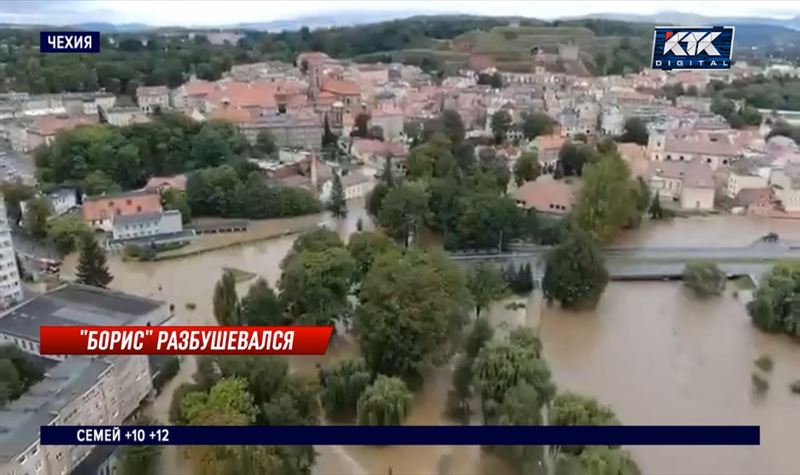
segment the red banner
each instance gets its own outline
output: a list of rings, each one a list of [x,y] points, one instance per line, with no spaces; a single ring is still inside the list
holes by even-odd
[[[97,355],[101,354],[118,355],[165,354],[176,355],[207,354],[320,355],[325,353],[333,332],[333,326],[240,327],[195,326],[135,327],[82,326],[40,326],[40,353],[52,355]]]

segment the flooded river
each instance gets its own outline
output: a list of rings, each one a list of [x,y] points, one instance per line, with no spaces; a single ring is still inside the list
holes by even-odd
[[[496,324],[538,326],[545,346],[545,353],[558,386],[590,395],[611,406],[625,424],[757,424],[762,426],[762,445],[758,447],[636,447],[631,450],[645,473],[800,474],[800,397],[789,395],[789,381],[800,378],[800,343],[781,336],[764,335],[753,329],[741,304],[730,295],[700,303],[674,283],[615,283],[609,286],[595,312],[579,314],[544,308],[540,319],[527,318],[525,310],[506,310],[504,304],[495,305],[489,316]],[[124,263],[113,257],[110,262],[114,288],[175,303],[177,324],[213,324],[211,296],[222,267],[233,267],[259,274],[274,285],[279,276],[279,264],[295,238],[290,236],[185,258],[153,263]],[[316,474],[386,474],[390,466],[394,474],[487,474],[508,473],[503,464],[472,447],[320,447]],[[623,235],[618,244],[665,246],[721,245],[726,246],[746,245],[771,231],[784,238],[800,240],[800,221],[755,220],[742,217],[719,216],[660,223]],[[448,424],[442,415],[450,380],[450,368],[444,368],[430,374],[423,389],[416,396],[408,424]],[[771,387],[763,398],[753,395],[750,378],[754,359],[765,353],[776,362],[769,379]],[[339,342],[326,357],[298,357],[292,360],[293,370],[313,372],[315,363],[357,353],[353,346]],[[165,422],[170,390],[190,377],[194,367],[190,358],[151,409],[153,415]],[[363,208],[351,205],[350,217],[334,227],[344,236],[354,231],[359,216],[368,224]],[[188,473],[175,449],[163,456],[162,473]],[[197,305],[195,310],[186,309],[187,302]],[[239,288],[243,294],[249,284],[242,283]]]

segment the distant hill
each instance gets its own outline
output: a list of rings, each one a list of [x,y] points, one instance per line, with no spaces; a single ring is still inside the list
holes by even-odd
[[[121,33],[146,31],[156,28],[150,25],[139,23],[117,24],[102,22],[87,22],[69,26],[69,28],[92,31],[98,31],[102,33]]]
[[[387,12],[344,12],[334,15],[311,15],[299,17],[292,19],[261,22],[248,22],[226,26],[230,28],[275,32],[287,30],[298,30],[303,27],[307,27],[311,29],[318,28],[338,27],[360,25],[407,18],[423,14],[419,12]]]
[[[652,23],[658,25],[682,25],[693,26],[698,25],[702,26],[709,25],[766,25],[780,27],[800,31],[800,15],[790,19],[781,19],[761,17],[711,17],[679,12],[663,12],[649,15],[616,13],[596,14],[578,17],[583,18],[608,19],[635,22]]]

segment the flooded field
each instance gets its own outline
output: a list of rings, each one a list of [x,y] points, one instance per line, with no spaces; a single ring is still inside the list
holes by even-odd
[[[531,318],[525,309],[508,311],[502,303],[495,305],[489,315],[494,324],[538,326],[547,358],[558,386],[588,394],[611,406],[625,424],[760,424],[763,430],[761,447],[651,447],[631,448],[645,473],[796,474],[800,471],[800,398],[789,395],[789,381],[800,378],[800,343],[781,336],[765,335],[753,329],[741,304],[730,295],[700,303],[684,292],[680,285],[671,283],[626,283],[609,285],[596,311],[577,315],[546,307],[539,318]],[[211,295],[224,266],[263,275],[273,286],[279,277],[279,263],[292,244],[294,235],[163,262],[125,263],[112,256],[110,263],[114,288],[175,303],[176,313],[174,324],[214,324],[211,312]],[[386,474],[391,466],[393,474],[493,474],[509,472],[502,464],[474,447],[320,447],[316,474],[360,473]],[[743,246],[772,231],[784,238],[800,240],[800,222],[759,220],[727,216],[677,220],[653,224],[622,236],[619,245],[685,246],[701,245]],[[450,368],[433,371],[415,400],[408,424],[449,424],[443,417],[445,399],[450,383]],[[753,360],[766,353],[776,361],[770,379],[771,388],[764,397],[754,397],[750,379]],[[292,360],[293,371],[315,372],[315,364],[358,353],[353,344],[339,341],[325,357],[297,357]],[[188,380],[193,370],[192,358],[187,358],[180,372],[151,408],[151,414],[165,422],[171,389]],[[349,218],[335,225],[328,217],[316,217],[345,236],[354,231],[359,216],[368,224],[363,208],[352,206]],[[188,473],[176,450],[165,452],[161,471],[172,474]],[[65,263],[66,278],[74,260]],[[243,294],[250,283],[242,283],[238,288]],[[187,302],[197,305],[193,311],[186,308]]]

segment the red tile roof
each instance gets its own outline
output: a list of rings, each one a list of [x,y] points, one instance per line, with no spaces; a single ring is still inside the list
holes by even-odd
[[[187,178],[185,174],[179,174],[179,175],[163,177],[155,176],[150,178],[144,188],[146,190],[158,190],[167,188],[185,191]]]
[[[337,79],[327,78],[322,81],[321,90],[330,92],[337,95],[356,96],[360,95],[360,88],[358,84],[350,80],[341,80]]]
[[[652,162],[650,164],[651,175],[661,176],[666,178],[683,180],[683,187],[712,188],[715,186],[714,175],[710,167],[706,164],[698,160],[692,161],[674,161]]]
[[[250,112],[245,109],[233,108],[226,108],[215,110],[209,115],[210,119],[225,121],[238,124],[239,123],[245,123],[252,122],[253,118]]]
[[[514,195],[517,202],[528,209],[535,209],[542,212],[557,214],[566,214],[570,211],[575,198],[573,187],[569,184],[563,181],[555,180],[549,175],[542,175],[534,181],[527,182],[515,191]]]
[[[212,82],[201,80],[197,81],[192,81],[185,83],[182,87],[184,94],[191,96],[204,96],[209,94],[215,90],[216,85]]]
[[[136,191],[132,192],[85,198],[82,208],[82,217],[87,221],[110,219],[114,216],[121,215],[125,216],[146,213],[157,212],[162,210],[159,193],[152,191]]]
[[[98,123],[98,119],[96,115],[91,115],[70,117],[58,115],[45,115],[37,118],[31,126],[29,131],[42,136],[47,136],[54,135],[63,130],[68,130],[84,124],[94,124]]]

